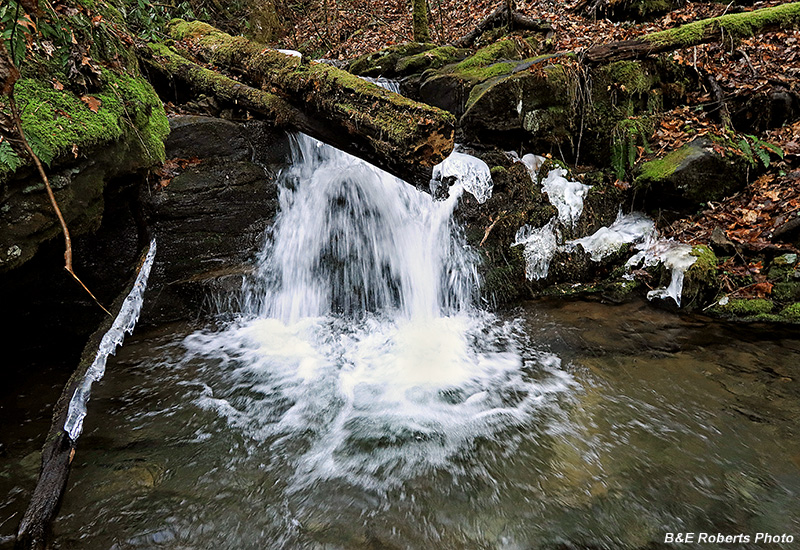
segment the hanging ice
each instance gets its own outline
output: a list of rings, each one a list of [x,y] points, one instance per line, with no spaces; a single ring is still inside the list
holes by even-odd
[[[566,244],[570,248],[580,244],[586,252],[590,254],[592,261],[599,261],[618,250],[622,245],[644,241],[652,236],[655,230],[654,222],[642,214],[634,213],[622,215],[621,211],[614,223],[608,227],[603,227],[591,235],[570,241]]]
[[[523,156],[520,160],[523,164],[525,164],[532,176],[535,178],[539,170],[544,163],[547,159],[541,156],[529,153]]]
[[[558,237],[555,226],[556,218],[552,218],[546,225],[540,228],[532,228],[526,224],[517,231],[514,242],[512,246],[524,245],[524,257],[526,261],[526,276],[528,280],[538,280],[547,277],[550,263],[558,248]]]
[[[152,239],[148,253],[131,290],[124,302],[111,327],[103,337],[94,360],[71,399],[65,424],[64,429],[73,441],[79,437],[82,431],[83,421],[85,417],[92,384],[103,377],[108,356],[114,353],[116,349],[123,341],[126,333],[132,333],[140,313],[149,274],[156,252],[156,240]]]
[[[550,202],[557,208],[559,221],[566,226],[574,226],[582,213],[584,200],[591,186],[586,185],[566,179],[567,171],[562,168],[557,168],[550,171],[542,183],[543,189],[548,195]]]
[[[658,239],[652,238],[636,247],[640,251],[627,261],[626,269],[642,263],[646,266],[652,266],[662,263],[666,268],[671,270],[671,277],[670,284],[665,288],[656,289],[649,292],[646,297],[650,300],[657,298],[665,299],[671,297],[679,307],[680,305],[685,271],[695,263],[696,257],[691,255],[692,249],[690,245],[678,242],[671,239]]]
[[[453,151],[446,159],[434,167],[431,182],[432,189],[437,188],[439,184],[448,178],[456,178],[456,184],[460,184],[464,190],[470,192],[479,203],[484,203],[491,197],[493,186],[490,169],[484,161],[464,153]]]

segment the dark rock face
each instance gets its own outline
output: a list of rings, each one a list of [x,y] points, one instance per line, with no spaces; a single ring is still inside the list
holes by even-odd
[[[157,240],[158,250],[149,285],[142,322],[158,323],[194,317],[208,309],[210,296],[214,291],[239,288],[243,277],[249,270],[247,264],[260,248],[265,230],[271,225],[278,207],[275,176],[288,148],[286,134],[271,132],[262,124],[242,125],[219,119],[195,116],[184,116],[171,119],[172,132],[166,144],[167,158],[201,158],[200,163],[185,170],[160,191],[144,193],[142,199],[147,223]]]
[[[94,232],[100,227],[104,212],[104,192],[107,184],[111,181],[147,168],[152,162],[142,149],[134,133],[101,151],[95,152],[92,156],[73,165],[59,168],[48,174],[57,201],[73,238],[88,232]],[[60,237],[61,230],[43,184],[36,173],[29,172],[24,179],[12,180],[3,185],[0,197],[0,273],[8,272],[21,266],[32,258],[44,243]]]

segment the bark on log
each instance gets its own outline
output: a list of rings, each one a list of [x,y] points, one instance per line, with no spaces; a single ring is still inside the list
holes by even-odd
[[[416,166],[432,167],[440,162],[452,152],[455,118],[449,112],[407,99],[327,64],[307,61],[301,58],[288,56],[246,39],[228,35],[204,23],[175,20],[170,25],[170,34],[177,40],[176,47],[191,52],[207,62],[222,66],[240,74],[242,78],[255,86],[275,94],[310,117],[320,117],[331,126],[331,132],[343,134],[340,141],[356,139],[367,145],[371,151],[369,161],[384,157],[397,166]]]
[[[113,312],[90,337],[83,351],[78,367],[66,384],[54,408],[51,426],[42,451],[42,458],[39,478],[28,507],[25,512],[17,532],[15,550],[46,550],[51,527],[61,504],[61,500],[67,484],[71,464],[76,448],[76,441],[72,440],[64,429],[71,399],[92,365],[103,337],[110,328],[136,281],[139,272],[149,250],[147,246],[140,256],[137,270],[111,308]]]
[[[359,134],[344,134],[337,126],[317,117],[310,116],[277,95],[249,86],[192,62],[163,44],[148,44],[139,48],[139,57],[153,70],[161,73],[168,78],[187,86],[195,92],[213,96],[222,102],[248,110],[257,117],[262,117],[281,127],[295,129],[365,160],[427,191],[431,177],[432,168],[416,164],[406,164],[393,155],[387,156],[374,149],[369,141]]]
[[[738,39],[752,37],[758,34],[778,29],[797,27],[800,23],[800,1],[768,8],[735,14],[730,14],[694,22],[675,28],[650,34],[641,38],[596,45],[585,51],[584,60],[590,63],[601,63],[642,58],[652,54],[656,54],[725,39]]]
[[[504,4],[485,17],[473,30],[459,39],[450,44],[458,48],[470,48],[478,38],[485,32],[493,28],[508,25],[509,20],[513,28],[520,29],[538,31],[551,31],[552,27],[548,22],[528,17],[514,10],[509,18],[509,4]]]

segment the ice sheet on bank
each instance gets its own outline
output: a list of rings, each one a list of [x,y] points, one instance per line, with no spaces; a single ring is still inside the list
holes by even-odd
[[[111,327],[103,337],[94,360],[71,399],[64,427],[70,438],[74,441],[80,436],[87,411],[87,406],[93,382],[98,381],[103,377],[108,356],[114,353],[116,349],[123,341],[126,333],[132,333],[138,319],[142,305],[150,270],[152,266],[156,252],[156,240],[152,239],[148,253],[130,292],[126,298]]]
[[[431,184],[432,191],[448,178],[454,178],[463,188],[474,196],[479,203],[485,203],[492,195],[493,184],[489,166],[482,160],[465,153],[453,151],[446,159],[433,168]]]
[[[566,244],[570,249],[577,245],[581,245],[586,252],[590,254],[592,261],[599,261],[618,250],[625,244],[641,242],[651,238],[655,231],[655,225],[653,221],[642,214],[638,213],[623,214],[620,212],[612,226],[601,228],[591,235],[570,241]]]
[[[528,280],[539,280],[547,277],[551,260],[559,248],[557,231],[555,226],[556,218],[552,218],[546,225],[540,228],[532,228],[526,224],[517,231],[514,242],[511,246],[524,246],[523,254],[526,262],[526,276]]]

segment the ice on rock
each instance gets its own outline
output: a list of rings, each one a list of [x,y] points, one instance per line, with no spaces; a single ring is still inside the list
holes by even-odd
[[[655,231],[655,225],[653,221],[640,213],[622,214],[621,211],[614,223],[608,227],[603,227],[591,235],[570,241],[566,244],[570,249],[577,245],[581,245],[586,252],[590,254],[592,261],[599,261],[615,252],[625,244],[642,242],[652,237]]]
[[[550,202],[558,209],[558,217],[562,224],[569,226],[574,226],[582,213],[584,200],[591,186],[586,185],[566,179],[567,170],[561,168],[557,168],[550,171],[545,179],[542,183],[543,189],[548,195]]]
[[[532,176],[535,177],[541,167],[547,159],[545,157],[529,153],[526,154],[520,159],[523,164],[525,164]]]
[[[680,305],[685,271],[695,263],[697,257],[691,256],[692,246],[670,239],[658,239],[652,238],[636,247],[640,251],[626,262],[626,269],[643,263],[645,267],[661,264],[672,271],[670,283],[666,288],[655,289],[648,292],[647,297],[650,300],[657,298],[663,299],[672,298],[679,307]]]
[[[103,377],[108,356],[114,353],[116,349],[123,341],[126,333],[132,333],[138,319],[141,309],[149,275],[156,253],[156,240],[152,239],[148,253],[131,290],[124,302],[111,327],[103,337],[94,360],[71,398],[64,429],[74,442],[81,434],[92,384]]]
[[[544,226],[540,228],[532,228],[526,224],[517,231],[514,242],[511,246],[524,246],[523,254],[526,262],[526,276],[528,280],[537,280],[545,278],[548,274],[550,262],[558,249],[558,236],[555,224],[557,218],[553,218]]]
[[[434,167],[431,182],[431,188],[435,189],[443,181],[448,178],[456,178],[456,184],[460,184],[464,190],[470,192],[480,204],[486,202],[492,195],[493,184],[489,167],[484,161],[470,155],[456,151],[453,151],[446,159]]]

